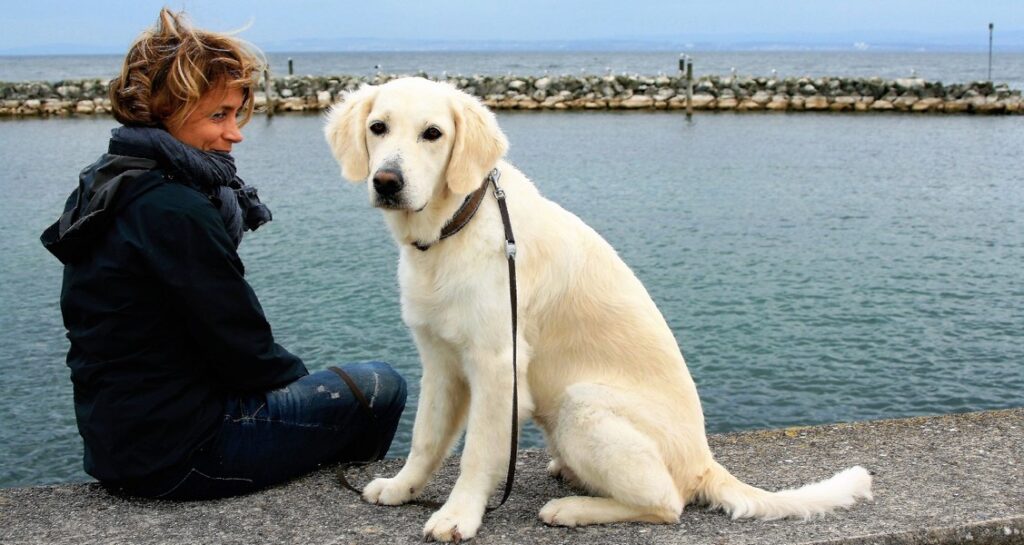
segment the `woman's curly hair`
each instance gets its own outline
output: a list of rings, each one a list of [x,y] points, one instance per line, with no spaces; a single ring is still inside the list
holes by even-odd
[[[153,126],[176,127],[181,125],[195,109],[200,99],[208,90],[222,85],[243,90],[244,101],[240,113],[239,126],[243,125],[253,116],[255,87],[266,63],[261,52],[252,45],[231,35],[195,29],[190,26],[183,12],[174,13],[165,7],[160,11],[156,25],[142,33],[132,45],[126,56],[119,76],[111,81],[109,92],[114,118],[126,126]]]

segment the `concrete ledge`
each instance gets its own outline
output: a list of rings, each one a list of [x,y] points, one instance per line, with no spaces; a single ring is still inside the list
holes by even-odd
[[[547,500],[574,493],[570,488],[545,475],[546,453],[533,450],[520,453],[515,490],[507,505],[487,516],[475,542],[482,544],[570,543],[603,544],[828,544],[1024,543],[1024,408],[1009,410],[719,435],[710,438],[717,459],[745,482],[770,489],[798,486],[858,463],[875,472],[875,500],[813,521],[733,521],[721,513],[689,506],[678,526],[622,524],[571,529],[545,527],[536,515]],[[296,543],[307,544],[417,543],[430,510],[417,506],[390,508],[367,505],[335,483],[331,470],[324,470],[283,486],[241,498],[195,503],[122,500],[108,495],[96,483],[0,490],[0,543]],[[443,500],[458,471],[454,460],[449,462],[424,494],[427,499]],[[391,460],[349,473],[350,479],[360,487],[375,474],[390,475],[400,467],[401,460]]]

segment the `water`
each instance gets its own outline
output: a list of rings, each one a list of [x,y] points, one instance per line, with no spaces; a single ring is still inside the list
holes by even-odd
[[[1014,117],[795,114],[700,115],[688,126],[680,114],[657,112],[611,113],[503,112],[498,117],[512,144],[510,157],[551,198],[574,211],[609,240],[646,285],[677,336],[699,388],[711,432],[1011,407],[1024,405],[1024,186],[1019,150],[1024,124]],[[319,115],[255,118],[236,154],[242,176],[260,189],[276,220],[242,242],[241,255],[279,341],[316,369],[351,360],[385,358],[397,366],[413,386],[392,456],[407,454],[420,373],[415,348],[400,318],[395,273],[397,251],[378,213],[367,206],[364,187],[343,182],[321,136]],[[4,168],[0,173],[0,382],[0,487],[83,480],[80,441],[75,426],[58,301],[61,267],[36,241],[40,232],[57,214],[79,171],[104,149],[111,118],[0,121]],[[539,432],[530,426],[523,435],[522,446],[540,446]]]
[[[679,52],[515,52],[381,52],[305,53],[271,53],[267,55],[273,74],[287,75],[287,60],[292,57],[296,75],[329,75],[347,74],[368,76],[378,73],[413,74],[422,70],[435,77],[443,74],[538,75],[549,73],[553,75],[586,73],[591,74],[622,73],[650,75],[677,73]],[[913,73],[925,79],[947,83],[969,82],[988,79],[988,53],[840,51],[711,51],[707,52],[693,51],[695,75],[711,74],[726,75],[734,69],[741,75],[769,76],[774,69],[780,77],[799,76],[883,77],[889,79],[908,77]],[[88,56],[0,56],[0,81],[51,81],[97,77],[111,78],[120,70],[122,57],[115,55]],[[1011,88],[1024,90],[1024,52],[1004,53],[996,50],[993,57],[992,80],[1010,84]]]

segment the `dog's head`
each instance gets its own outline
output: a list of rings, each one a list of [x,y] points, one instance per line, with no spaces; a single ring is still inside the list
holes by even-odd
[[[328,113],[325,134],[334,155],[341,166],[343,176],[353,182],[371,182],[368,187],[371,204],[382,209],[420,212],[433,201],[470,193],[481,185],[487,173],[507,151],[507,142],[494,117],[477,99],[446,84],[419,78],[401,78],[379,86],[366,86],[349,94]]]

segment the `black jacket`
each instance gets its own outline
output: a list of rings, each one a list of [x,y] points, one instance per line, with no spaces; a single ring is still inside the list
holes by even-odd
[[[254,292],[244,278],[243,266],[218,211],[204,193],[171,178],[161,164],[149,158],[126,155],[112,143],[111,151],[81,173],[78,189],[68,198],[62,218],[43,233],[42,242],[65,265],[60,303],[71,346],[66,361],[71,370],[77,423],[85,445],[84,470],[101,481],[135,479],[184,462],[192,451],[214,436],[229,393],[267,391],[308,374],[301,360],[274,342],[272,332]]]

